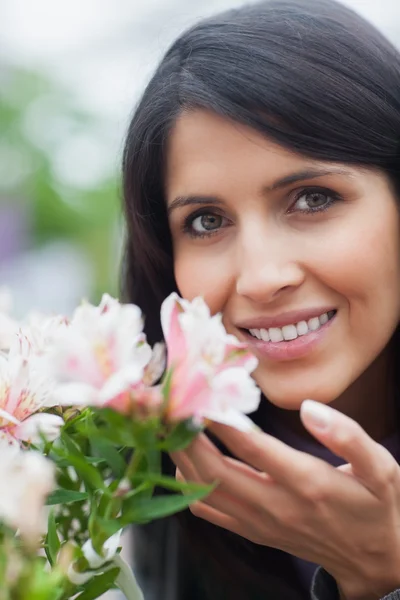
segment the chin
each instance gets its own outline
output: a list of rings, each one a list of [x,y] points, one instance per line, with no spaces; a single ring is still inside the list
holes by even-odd
[[[269,385],[262,385],[262,382],[256,381],[262,392],[269,402],[279,408],[294,411],[299,411],[304,400],[311,399],[324,404],[331,404],[342,392],[342,390],[336,389],[327,389],[326,385],[299,386],[289,385],[277,385],[272,388],[269,381]]]

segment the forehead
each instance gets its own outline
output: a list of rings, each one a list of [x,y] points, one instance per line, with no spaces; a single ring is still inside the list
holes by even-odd
[[[198,184],[204,187],[208,181],[222,180],[228,176],[232,182],[238,177],[252,179],[262,177],[268,179],[269,177],[278,178],[292,171],[317,166],[325,167],[331,163],[318,161],[286,149],[249,127],[204,110],[195,110],[181,113],[170,134],[167,146],[166,165],[166,185],[167,189],[176,184],[196,186]]]

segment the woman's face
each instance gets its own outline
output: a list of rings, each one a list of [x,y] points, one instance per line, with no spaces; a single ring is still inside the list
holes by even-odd
[[[227,330],[248,343],[260,361],[254,377],[269,401],[282,408],[298,409],[305,397],[328,403],[339,397],[367,368],[387,345],[399,321],[400,309],[400,265],[399,216],[387,177],[374,170],[317,161],[288,151],[249,128],[204,111],[195,111],[181,115],[169,139],[166,181],[166,192],[173,243],[175,275],[180,294],[186,299],[203,296],[213,313],[222,312]]]

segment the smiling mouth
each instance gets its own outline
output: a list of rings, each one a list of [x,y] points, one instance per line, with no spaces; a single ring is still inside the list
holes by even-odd
[[[286,325],[282,327],[272,327],[268,329],[242,329],[242,331],[254,338],[261,341],[274,343],[294,341],[298,338],[317,331],[331,320],[333,319],[337,312],[337,310],[332,310],[307,320],[300,321],[296,323]]]

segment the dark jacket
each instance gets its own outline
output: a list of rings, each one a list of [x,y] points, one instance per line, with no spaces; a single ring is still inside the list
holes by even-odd
[[[311,600],[339,600],[339,596],[336,584],[333,578],[325,571],[321,568],[319,568],[314,577],[311,590]],[[397,589],[380,600],[400,600],[400,589]]]
[[[150,524],[134,529],[134,569],[145,596],[145,600],[231,600],[232,592],[228,587],[224,588],[224,584],[214,587],[212,578],[210,579],[208,569],[204,565],[197,567],[182,548],[182,542],[179,535],[179,529],[174,519],[163,519]],[[271,582],[271,593],[259,592],[256,588],[239,593],[235,598],[247,600],[339,600],[339,593],[334,579],[324,569],[320,568],[316,571],[310,590],[299,590],[297,585],[285,587],[285,582],[280,578]],[[381,599],[382,600],[400,600],[400,588]],[[228,574],[234,581],[235,573]],[[214,549],[210,548],[210,554]]]

